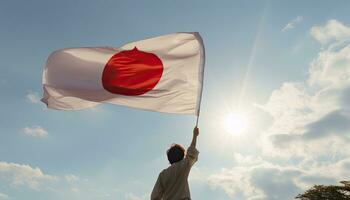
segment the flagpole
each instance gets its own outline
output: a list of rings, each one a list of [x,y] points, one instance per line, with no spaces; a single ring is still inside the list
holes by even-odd
[[[198,102],[198,107],[197,114],[196,123],[195,127],[198,127],[200,113],[201,103],[202,97],[203,85],[203,81],[202,83],[201,90],[199,98],[200,98]],[[204,77],[203,75],[202,77]],[[204,71],[204,68],[203,69]]]
[[[202,64],[201,62],[202,69],[199,74],[202,80],[201,81],[201,85],[199,97],[198,104],[197,116],[196,123],[195,127],[198,127],[200,112],[202,96],[203,91],[204,79],[205,60],[205,50],[203,40],[199,33],[196,33],[196,36],[202,44],[202,48],[200,50],[203,57]]]
[[[198,127],[199,115],[199,113],[198,113],[196,121],[196,123],[195,127]]]

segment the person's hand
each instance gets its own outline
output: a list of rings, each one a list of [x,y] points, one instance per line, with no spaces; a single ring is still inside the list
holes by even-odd
[[[199,134],[199,128],[196,126],[193,130],[193,134],[196,138]]]

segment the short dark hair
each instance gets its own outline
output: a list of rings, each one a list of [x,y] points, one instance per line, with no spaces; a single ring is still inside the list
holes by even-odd
[[[173,144],[167,151],[167,156],[170,163],[171,164],[175,163],[176,162],[180,161],[184,158],[185,150],[181,145],[177,144]]]

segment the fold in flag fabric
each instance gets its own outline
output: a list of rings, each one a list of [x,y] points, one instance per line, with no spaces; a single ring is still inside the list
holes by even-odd
[[[43,88],[44,92],[42,100],[49,108],[63,110],[76,110],[90,108],[103,103],[108,103],[161,112],[187,114],[198,114],[202,90],[205,54],[203,43],[199,33],[175,33],[129,43],[119,48],[107,47],[97,47],[69,48],[55,51],[48,58],[43,74]]]

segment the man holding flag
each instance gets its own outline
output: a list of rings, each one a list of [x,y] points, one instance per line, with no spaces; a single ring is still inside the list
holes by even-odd
[[[199,153],[196,148],[196,143],[199,132],[197,128],[202,94],[205,55],[203,42],[201,36],[196,33],[175,33],[130,43],[119,48],[103,47],[68,48],[53,52],[48,59],[43,74],[43,86],[44,94],[42,100],[49,108],[61,110],[76,110],[94,107],[103,103],[108,103],[160,112],[184,114],[193,114],[197,116],[196,126],[193,132],[193,139],[185,157],[185,149],[180,145],[174,145],[166,152],[171,166],[161,172],[155,185],[151,196],[151,200],[190,200],[190,194],[187,179],[191,168],[198,158]]]
[[[167,168],[163,170],[159,175],[151,195],[151,200],[191,200],[190,193],[188,182],[188,177],[191,169],[194,164],[198,159],[198,155],[199,153],[196,147],[197,138],[199,134],[199,130],[196,126],[193,131],[193,136],[192,141],[185,155],[185,150],[181,145],[175,144],[167,151],[167,156],[170,164],[172,165]]]

